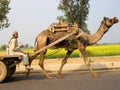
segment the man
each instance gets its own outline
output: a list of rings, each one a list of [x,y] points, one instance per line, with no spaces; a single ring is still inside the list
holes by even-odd
[[[18,37],[18,32],[16,31],[14,31],[12,35],[12,37],[9,42],[8,45],[9,49],[7,50],[10,52],[7,52],[11,55],[21,55],[22,57],[22,61],[25,66],[25,67],[27,70],[31,70],[34,69],[30,67],[29,64],[28,54],[22,51],[21,49],[23,46],[20,42],[19,44],[17,39]]]

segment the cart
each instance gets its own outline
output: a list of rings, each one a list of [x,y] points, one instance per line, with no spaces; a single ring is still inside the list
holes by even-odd
[[[22,58],[20,55],[4,55],[0,56],[0,82],[4,81],[5,79],[10,77],[15,73],[16,69],[16,65],[21,62]]]

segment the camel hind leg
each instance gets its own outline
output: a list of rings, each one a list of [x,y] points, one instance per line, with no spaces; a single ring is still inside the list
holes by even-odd
[[[63,66],[67,63],[68,58],[72,53],[74,51],[67,51],[66,55],[62,61],[60,68],[58,72],[58,73],[57,77],[60,78],[62,77],[62,70]]]
[[[49,79],[53,79],[52,78],[47,72],[45,69],[44,65],[44,61],[45,53],[47,52],[41,52],[40,55],[39,65],[47,78]]]

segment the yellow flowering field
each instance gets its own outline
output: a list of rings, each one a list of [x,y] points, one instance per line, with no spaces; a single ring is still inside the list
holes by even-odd
[[[94,57],[97,56],[109,56],[120,55],[120,44],[115,44],[117,45],[101,45],[89,46],[86,48],[88,56]],[[46,58],[60,58],[65,56],[66,50],[62,49],[48,49],[48,51],[46,55]],[[75,50],[70,57],[79,57],[79,51],[77,50]],[[34,51],[33,49],[24,49],[25,52],[29,52],[30,54],[35,52]],[[0,55],[2,55],[6,54],[6,51],[0,51]],[[40,56],[36,57],[39,58],[39,57]]]

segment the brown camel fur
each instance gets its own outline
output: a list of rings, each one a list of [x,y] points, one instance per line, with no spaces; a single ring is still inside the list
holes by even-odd
[[[98,30],[95,34],[91,35],[90,35],[86,33],[82,31],[84,30],[78,29],[77,33],[66,39],[55,45],[54,46],[54,47],[59,48],[64,48],[68,51],[67,52],[63,60],[62,61],[60,68],[58,72],[57,77],[60,78],[62,77],[62,69],[63,67],[66,63],[68,58],[72,53],[75,49],[78,49],[80,52],[83,58],[85,64],[88,69],[93,77],[98,77],[99,75],[93,71],[91,67],[90,66],[89,61],[87,59],[86,51],[86,47],[90,45],[96,44],[108,30],[113,24],[118,23],[119,20],[115,17],[111,19],[106,17],[104,17]],[[36,51],[42,48],[58,39],[70,33],[68,32],[56,32],[54,33],[50,32],[48,29],[43,31],[37,36],[35,50]],[[47,78],[50,79],[52,78],[47,72],[44,67],[44,58],[47,51],[47,49],[41,52],[40,53],[40,59],[39,64]]]

